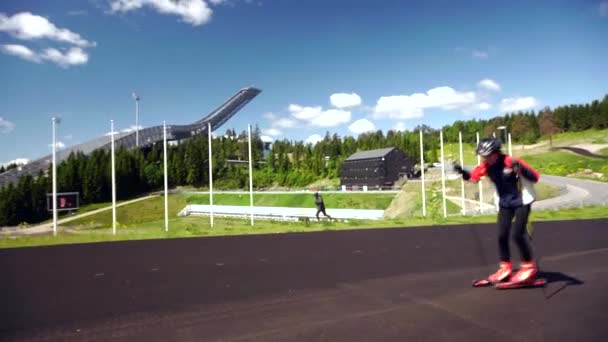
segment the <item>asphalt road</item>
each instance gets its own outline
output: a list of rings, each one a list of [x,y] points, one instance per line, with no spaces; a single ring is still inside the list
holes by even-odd
[[[0,340],[7,341],[320,341],[603,341],[608,333],[608,219],[599,220],[535,223],[535,251],[540,258],[542,274],[549,282],[546,288],[499,291],[491,288],[471,288],[471,280],[488,274],[496,268],[496,229],[494,225],[477,225],[344,231],[103,243],[0,250],[1,285],[0,298]],[[518,252],[513,250],[514,261],[518,261]]]

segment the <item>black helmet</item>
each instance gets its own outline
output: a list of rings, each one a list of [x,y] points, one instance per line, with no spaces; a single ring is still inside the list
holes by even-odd
[[[477,154],[481,156],[487,156],[493,152],[500,150],[501,145],[501,141],[498,139],[494,137],[490,137],[481,140],[477,148]]]

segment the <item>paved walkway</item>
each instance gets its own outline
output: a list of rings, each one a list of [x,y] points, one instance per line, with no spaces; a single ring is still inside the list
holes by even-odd
[[[471,281],[496,270],[496,225],[474,225],[304,233],[100,243],[0,250],[0,267],[3,279],[0,294],[0,341],[80,341],[97,340],[144,341],[488,341],[603,341],[608,333],[608,220],[599,220],[535,223],[535,251],[540,259],[541,275],[549,281],[546,288],[497,291],[491,288],[471,288]]]

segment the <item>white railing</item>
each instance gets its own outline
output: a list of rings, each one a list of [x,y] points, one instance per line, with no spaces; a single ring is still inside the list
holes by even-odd
[[[213,215],[223,217],[241,217],[245,218],[249,216],[252,209],[255,218],[276,219],[294,221],[301,219],[316,219],[316,208],[310,208],[272,207],[263,207],[257,206],[252,208],[248,206],[239,206],[213,205]],[[366,209],[340,209],[326,208],[326,213],[335,219],[343,220],[346,219],[379,220],[383,218],[384,210]],[[202,205],[190,204],[179,212],[178,216],[199,215],[209,215],[211,209],[211,205]],[[324,214],[320,213],[319,218],[325,218]]]

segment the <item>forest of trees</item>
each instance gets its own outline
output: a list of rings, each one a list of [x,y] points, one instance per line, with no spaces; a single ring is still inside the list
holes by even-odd
[[[432,162],[439,160],[439,130],[426,126],[420,126],[410,131],[389,131],[385,134],[381,131],[362,134],[355,138],[351,136],[342,137],[328,132],[323,140],[313,146],[300,141],[276,140],[265,158],[259,127],[252,133],[252,149],[254,165],[254,188],[264,188],[274,185],[300,187],[320,179],[338,177],[341,164],[347,157],[357,151],[396,146],[400,148],[415,160],[419,160],[419,131],[423,130],[424,138],[425,161]],[[554,109],[545,108],[538,113],[533,112],[513,113],[486,120],[457,121],[442,128],[445,142],[458,142],[458,133],[462,132],[464,143],[475,143],[477,131],[483,137],[502,133],[496,128],[504,125],[512,135],[513,141],[519,143],[534,143],[542,136],[548,136],[560,132],[608,128],[608,94],[603,100],[581,105],[560,106]],[[80,192],[81,204],[111,201],[110,151],[97,150],[88,155],[80,153],[72,154],[57,167],[58,192]],[[117,194],[119,200],[162,189],[163,180],[162,143],[145,150],[134,150],[118,149],[115,155]],[[51,191],[51,178],[41,172],[37,177],[22,176],[17,183],[0,188],[0,226],[40,222],[51,217],[46,209],[46,193]],[[221,189],[247,188],[248,184],[248,168],[246,163],[231,163],[226,160],[248,160],[247,132],[238,134],[229,128],[224,136],[212,139],[214,188]],[[208,141],[206,136],[199,136],[168,148],[168,179],[170,187],[185,186],[208,187]]]

